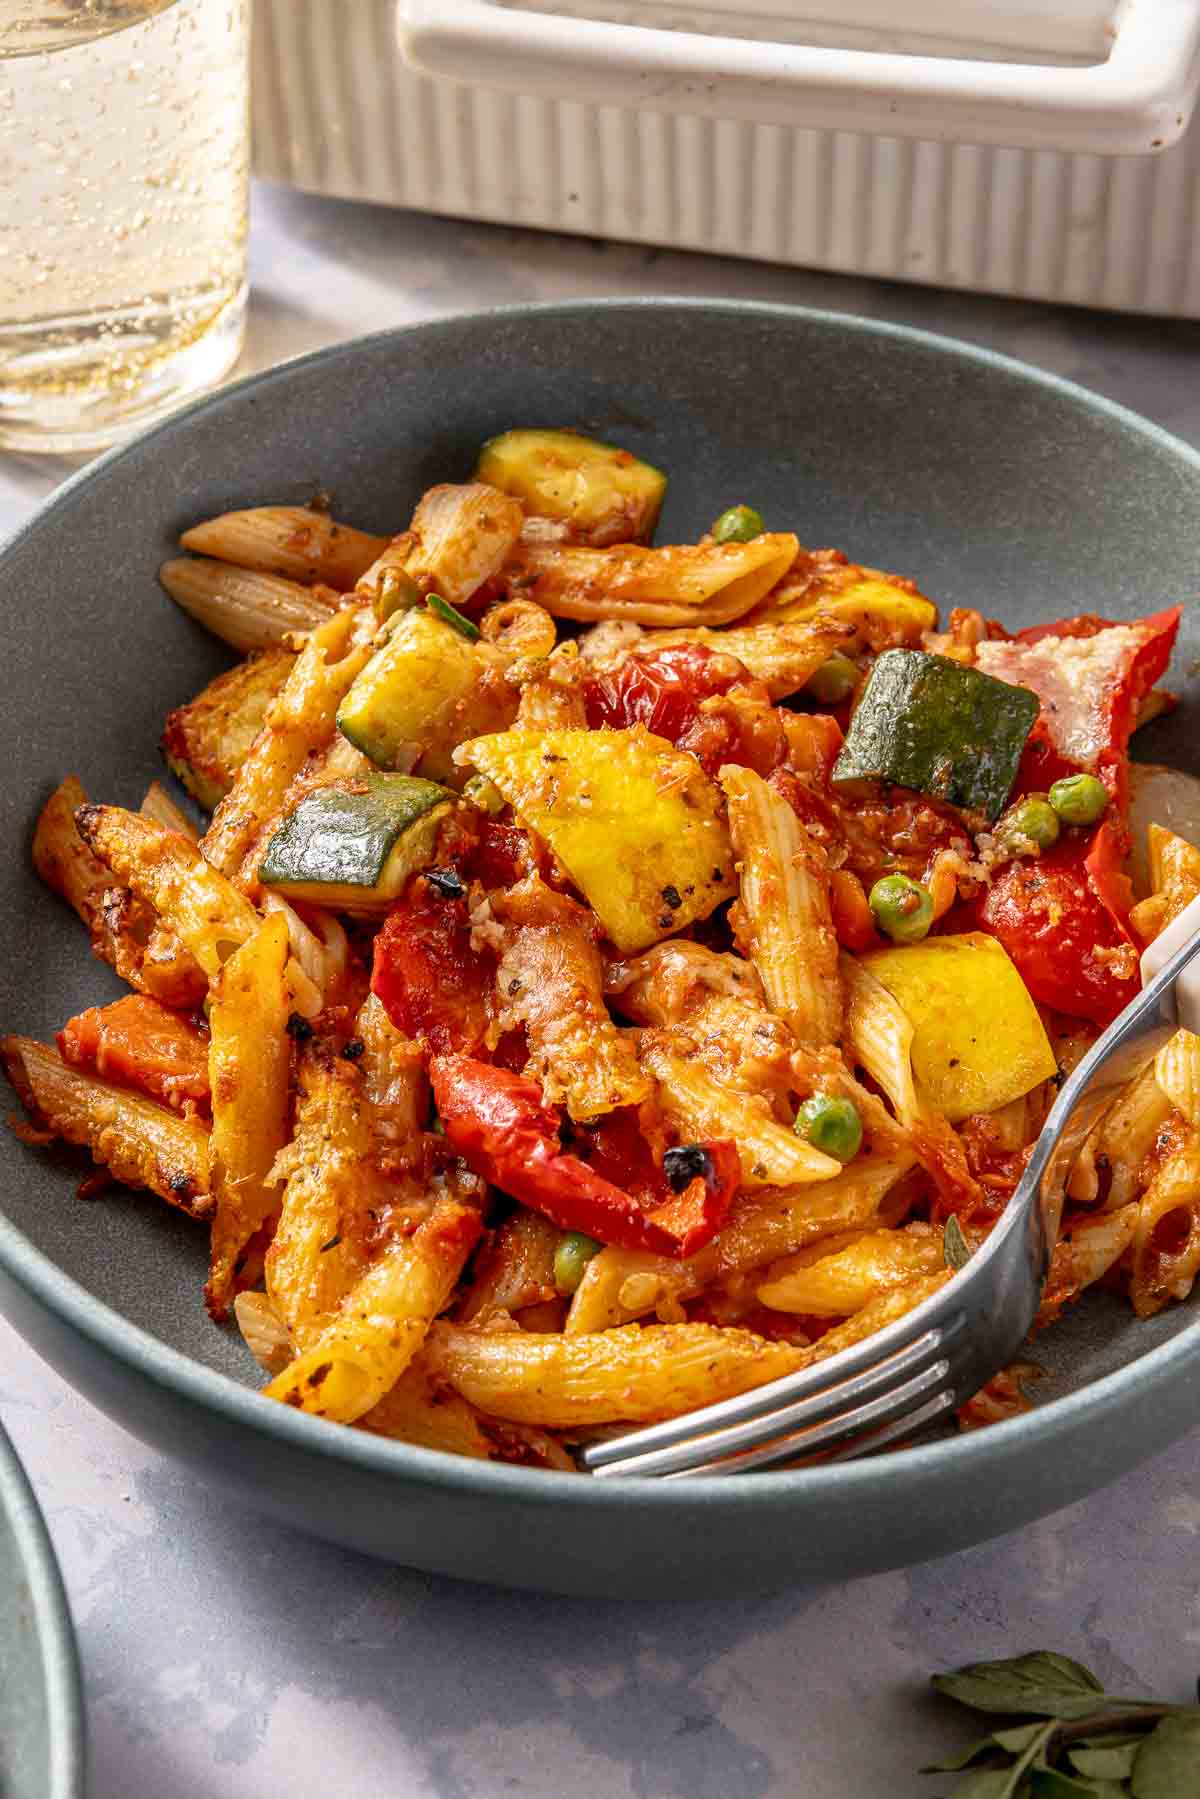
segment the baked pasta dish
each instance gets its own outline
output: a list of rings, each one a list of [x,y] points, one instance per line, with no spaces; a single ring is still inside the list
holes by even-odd
[[[652,545],[666,477],[632,454],[567,431],[513,429],[485,444],[472,481],[433,487],[391,539],[336,522],[326,503],[236,511],[194,526],[161,576],[168,594],[244,658],[165,720],[166,765],[207,818],[203,828],[156,782],[137,813],[91,798],[74,773],[44,803],[33,861],[131,992],[65,1021],[54,1046],[13,1034],[0,1047],[32,1147],[58,1139],[87,1148],[105,1181],[146,1189],[208,1231],[207,1310],[236,1324],[267,1377],[266,1400],[428,1448],[569,1470],[578,1443],[732,1395],[832,1355],[902,1315],[949,1280],[1002,1214],[1063,1076],[1139,990],[1139,952],[1200,890],[1198,782],[1129,763],[1131,733],[1174,702],[1162,688],[1179,609],[1117,624],[1089,614],[1014,632],[973,610],[939,614],[913,582],[804,545],[737,503],[695,544]],[[1181,1030],[1120,1096],[1075,1163],[1038,1325],[1097,1282],[1121,1289],[1141,1317],[1187,1295],[1200,1262],[1200,1042]],[[1000,1374],[959,1415],[977,1425],[1024,1405],[1025,1364]]]

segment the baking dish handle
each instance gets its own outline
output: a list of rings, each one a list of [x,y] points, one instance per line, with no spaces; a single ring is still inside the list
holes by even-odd
[[[1113,44],[1107,60],[1087,66],[1058,66],[825,48],[611,23],[496,4],[494,0],[397,0],[397,38],[402,55],[420,72],[465,83],[605,105],[930,140],[1115,154],[1156,152],[1179,140],[1188,123],[1200,83],[1200,7],[1195,0],[1124,0],[1107,28]]]

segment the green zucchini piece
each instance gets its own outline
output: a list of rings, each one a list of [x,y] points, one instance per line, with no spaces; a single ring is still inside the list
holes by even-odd
[[[490,440],[481,451],[475,478],[521,499],[530,514],[567,524],[575,541],[599,547],[619,542],[648,542],[656,525],[667,483],[666,475],[626,450],[565,430],[515,429]]]
[[[361,671],[342,701],[336,723],[343,736],[380,768],[410,770],[440,720],[472,690],[481,671],[474,643],[426,607],[394,614],[387,640]]]
[[[260,881],[296,899],[357,914],[372,915],[387,910],[413,873],[430,865],[435,855],[439,829],[456,796],[436,783],[401,774],[371,775],[363,788],[324,787],[305,796],[272,835],[259,871]]]
[[[1007,802],[1029,732],[1041,711],[1036,694],[944,657],[913,650],[893,649],[878,657],[857,707],[832,775],[833,786],[846,790],[866,782],[885,782],[909,788],[995,820]]]

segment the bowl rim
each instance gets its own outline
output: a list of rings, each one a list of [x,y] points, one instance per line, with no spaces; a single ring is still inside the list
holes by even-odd
[[[1099,1427],[1105,1417],[1177,1375],[1200,1347],[1200,1312],[1172,1336],[1084,1386],[984,1429],[908,1448],[896,1456],[741,1474],[737,1480],[703,1475],[673,1483],[639,1475],[606,1481],[464,1457],[358,1431],[262,1399],[261,1393],[173,1348],[92,1295],[19,1230],[0,1208],[0,1270],[98,1350],[168,1392],[295,1451],[350,1465],[366,1475],[397,1476],[460,1494],[556,1505],[569,1495],[573,1503],[610,1510],[632,1502],[666,1509],[784,1505],[856,1495],[876,1485],[884,1467],[899,1490],[933,1476],[984,1479],[1004,1472],[1010,1444],[1020,1440],[1026,1450],[1049,1449],[1064,1431]],[[1130,409],[1065,378],[979,344],[907,325],[846,312],[772,302],[679,295],[617,296],[507,305],[446,314],[362,335],[300,354],[202,395],[75,471],[0,546],[0,571],[26,540],[52,524],[91,483],[187,426],[195,416],[236,409],[249,395],[261,396],[316,367],[464,327],[589,315],[681,311],[804,326],[890,341],[1039,387],[1132,433],[1200,474],[1200,451]]]
[[[38,1666],[45,1695],[49,1758],[47,1799],[83,1799],[85,1760],[85,1716],[77,1640],[58,1560],[43,1513],[27,1473],[7,1431],[0,1424],[0,1512],[14,1542],[30,1595]]]

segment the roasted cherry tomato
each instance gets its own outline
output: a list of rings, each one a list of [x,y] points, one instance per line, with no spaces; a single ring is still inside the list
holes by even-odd
[[[483,957],[471,949],[467,899],[445,896],[419,875],[411,880],[401,900],[391,910],[375,941],[371,990],[380,998],[393,1024],[408,1037],[422,1037],[437,1054],[474,1050],[482,1044],[488,1023],[486,996],[491,974]]]

